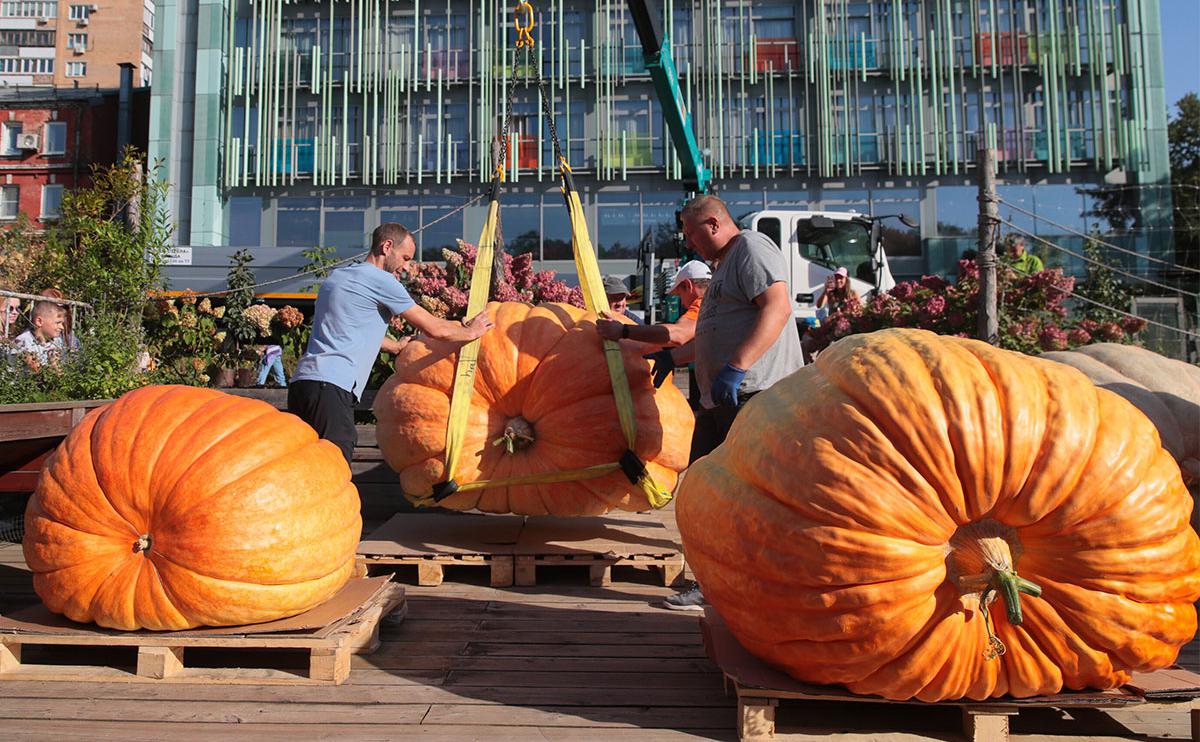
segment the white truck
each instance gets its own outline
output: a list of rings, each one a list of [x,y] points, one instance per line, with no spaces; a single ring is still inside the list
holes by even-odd
[[[864,300],[877,291],[887,291],[895,285],[888,263],[879,222],[893,216],[912,229],[917,224],[906,215],[893,215],[872,217],[853,212],[835,212],[768,209],[751,213],[740,220],[741,226],[769,236],[785,252],[789,265],[789,287],[797,320],[807,320],[817,316],[816,300],[824,289],[825,279],[840,267],[847,268],[852,287]]]

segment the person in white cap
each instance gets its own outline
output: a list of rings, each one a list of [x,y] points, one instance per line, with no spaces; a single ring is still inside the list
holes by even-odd
[[[614,340],[629,339],[662,349],[646,357],[654,362],[654,386],[660,386],[675,365],[669,349],[686,344],[693,339],[703,297],[711,279],[711,270],[704,262],[693,260],[682,266],[676,274],[668,293],[679,297],[686,310],[675,322],[650,325],[631,325],[608,318],[597,320],[597,330],[603,338]]]

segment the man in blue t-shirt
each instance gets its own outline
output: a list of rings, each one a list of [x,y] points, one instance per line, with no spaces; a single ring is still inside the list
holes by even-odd
[[[408,339],[397,341],[385,336],[390,319],[396,314],[428,336],[441,340],[464,343],[483,336],[493,325],[484,312],[462,323],[437,317],[416,304],[396,276],[410,265],[416,249],[412,234],[399,223],[383,223],[373,231],[371,250],[365,261],[332,271],[318,292],[312,333],[288,390],[288,410],[312,426],[320,437],[337,444],[349,463],[357,439],[353,410],[362,394],[378,352],[399,353]]]

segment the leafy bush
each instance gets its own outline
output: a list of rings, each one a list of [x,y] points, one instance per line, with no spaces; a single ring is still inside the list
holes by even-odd
[[[163,207],[167,185],[157,178],[158,167],[143,168],[141,155],[130,147],[115,165],[94,167],[91,174],[92,185],[64,193],[61,219],[47,224],[43,233],[34,232],[21,220],[0,238],[0,246],[4,246],[3,279],[12,289],[33,295],[53,286],[67,298],[91,304],[92,309],[79,312],[72,330],[80,347],[35,372],[28,370],[18,358],[11,356],[0,371],[0,402],[11,403],[114,397],[149,382],[150,377],[140,369],[139,358],[147,344],[141,320],[150,295],[163,287],[161,266],[169,245],[172,228]]]

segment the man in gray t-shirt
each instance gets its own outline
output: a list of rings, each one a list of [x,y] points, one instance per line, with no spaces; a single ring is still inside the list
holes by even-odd
[[[693,343],[697,381],[702,396],[691,445],[690,461],[708,454],[723,442],[738,412],[749,398],[802,367],[803,359],[787,284],[787,263],[782,253],[769,238],[755,232],[740,230],[722,201],[714,196],[700,196],[686,204],[681,215],[685,239],[705,260],[718,262],[701,307]],[[698,585],[664,600],[665,607],[677,610],[702,610],[704,599]],[[684,363],[686,353],[675,352],[674,361]]]
[[[695,338],[696,374],[701,394],[701,405],[705,410],[724,405],[737,409],[754,393],[768,388],[803,365],[798,332],[785,332],[793,315],[787,292],[787,263],[781,251],[769,237],[746,229],[737,234],[723,249],[698,318]],[[726,366],[746,371],[736,386],[726,385],[724,399],[713,399],[714,392],[720,394],[723,388],[717,382]],[[767,324],[757,345],[766,345],[756,360],[752,359],[755,344],[751,338],[764,320]],[[771,316],[767,304],[772,299],[779,303],[775,316]],[[773,285],[783,289],[771,293]]]

